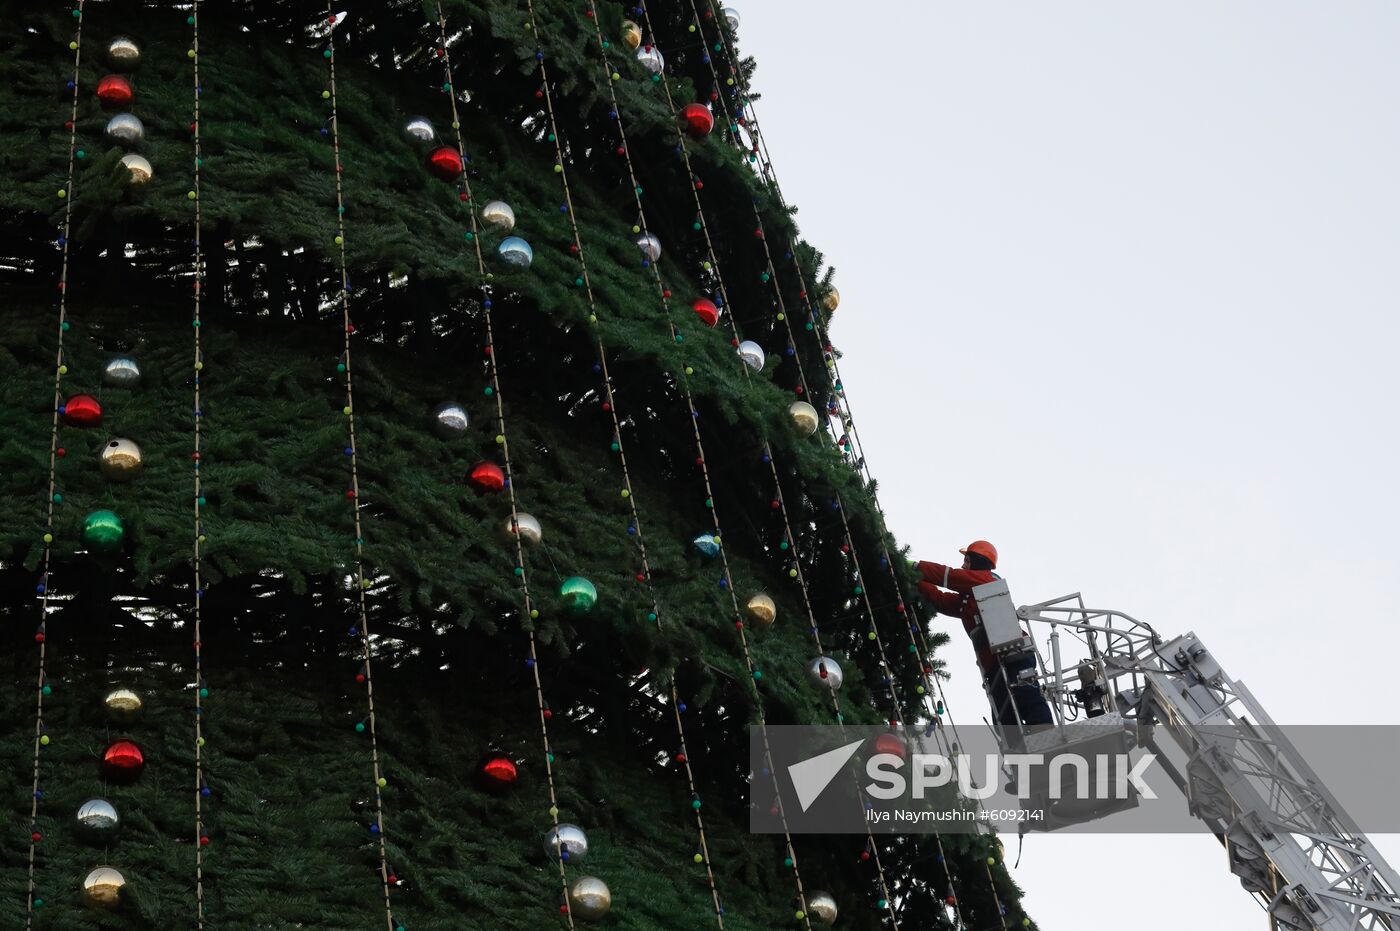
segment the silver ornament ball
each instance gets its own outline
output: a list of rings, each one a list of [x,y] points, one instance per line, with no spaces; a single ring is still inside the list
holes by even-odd
[[[84,904],[96,908],[111,910],[120,907],[123,891],[126,885],[126,879],[118,870],[107,866],[101,866],[92,870],[83,881],[82,896]]]
[[[103,384],[113,387],[131,388],[139,384],[141,380],[141,370],[135,359],[129,357],[119,356],[109,360],[104,367],[102,375]]]
[[[737,352],[743,362],[751,369],[755,371],[761,371],[765,365],[766,357],[764,350],[756,341],[744,340],[738,347]]]
[[[587,836],[581,827],[568,823],[563,823],[547,831],[544,837],[544,848],[547,855],[556,860],[567,853],[566,862],[572,865],[580,863],[587,855],[589,847]]]
[[[447,402],[437,407],[433,415],[433,430],[442,439],[454,439],[465,434],[469,426],[469,418],[465,408],[455,402]]]
[[[425,145],[433,143],[436,139],[436,133],[431,121],[424,117],[415,116],[410,118],[405,122],[403,130],[406,137],[412,142]]]
[[[718,555],[720,551],[720,545],[719,538],[712,533],[703,533],[694,538],[692,544],[695,550],[704,558],[712,558]]]
[[[805,895],[807,915],[815,922],[827,926],[833,926],[838,916],[838,909],[835,899],[829,892],[813,890]]]
[[[140,717],[144,709],[144,701],[138,693],[128,688],[118,688],[110,691],[103,697],[103,703],[108,719],[115,723],[131,723]]]
[[[825,656],[819,656],[811,661],[807,668],[809,677],[816,685],[825,687],[834,691],[840,689],[843,683],[844,676],[840,665],[832,658]]]
[[[740,21],[740,13],[734,8],[725,6],[722,10],[722,14],[730,31],[735,33],[739,29]]]
[[[542,539],[542,527],[538,519],[528,513],[517,512],[513,526],[511,517],[506,516],[502,530],[507,540],[512,540],[518,535],[522,542],[529,546],[538,546]]]
[[[113,116],[106,125],[105,136],[109,142],[127,147],[131,147],[141,144],[144,140],[145,135],[144,126],[141,120],[132,113],[120,113]]]
[[[664,56],[654,44],[639,49],[636,55],[637,59],[646,70],[653,74],[660,74],[664,70],[665,64]]]
[[[86,840],[100,842],[107,842],[116,835],[120,827],[120,817],[114,806],[104,798],[94,798],[86,801],[77,809],[75,816],[76,827],[80,836]]]
[[[611,907],[612,899],[608,886],[598,877],[585,876],[575,880],[568,890],[570,913],[575,919],[598,920],[606,916]]]
[[[482,219],[485,224],[500,231],[507,232],[514,228],[516,221],[515,213],[510,205],[502,201],[496,200],[488,203],[482,207],[481,214]]]
[[[149,161],[140,155],[133,153],[129,153],[121,158],[121,163],[127,170],[129,175],[128,180],[130,186],[135,187],[143,186],[150,181],[153,175],[153,169]]]
[[[139,45],[131,38],[124,36],[117,36],[110,41],[107,48],[107,56],[112,67],[120,71],[130,71],[135,69],[140,61],[141,53]]]
[[[660,258],[662,251],[660,240],[653,234],[649,232],[641,232],[634,237],[634,241],[645,258],[651,262],[656,262]]]
[[[519,237],[511,236],[503,240],[498,247],[498,253],[502,261],[509,265],[519,268],[528,268],[533,260],[533,250],[525,240]]]

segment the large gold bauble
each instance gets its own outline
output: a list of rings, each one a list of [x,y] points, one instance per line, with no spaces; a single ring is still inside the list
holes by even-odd
[[[838,290],[833,287],[828,290],[822,300],[822,305],[828,313],[834,312],[840,304],[840,295]]]
[[[825,891],[812,891],[805,895],[807,915],[815,922],[827,926],[833,925],[838,917],[838,908],[834,897]]]
[[[142,453],[139,446],[133,441],[121,438],[114,438],[109,441],[100,454],[100,469],[105,476],[114,481],[130,481],[138,475],[143,465]]]
[[[149,182],[153,175],[153,169],[149,161],[137,153],[128,153],[122,157],[121,164],[129,171],[129,184],[134,187],[139,187]]]
[[[612,901],[610,890],[602,880],[596,877],[586,876],[575,880],[569,888],[569,907],[574,919],[597,920],[607,915],[611,907]]]
[[[819,418],[816,409],[810,404],[804,401],[795,401],[789,407],[788,412],[797,431],[803,436],[812,436],[817,431],[819,424]]]
[[[542,541],[542,527],[538,519],[525,512],[517,512],[514,527],[510,516],[506,517],[502,526],[502,532],[507,540],[513,540],[517,531],[522,542],[529,546],[536,546]]]
[[[144,708],[144,702],[139,694],[129,688],[117,688],[107,693],[104,697],[103,702],[108,718],[115,723],[128,723],[139,718]]]
[[[83,881],[82,898],[85,904],[92,907],[110,910],[119,907],[126,882],[124,876],[116,869],[106,866],[101,866],[92,870]]]
[[[759,593],[750,597],[746,604],[746,611],[751,621],[759,626],[769,626],[775,621],[777,610],[776,604],[770,596],[764,593]]]
[[[630,49],[635,50],[640,47],[642,40],[642,31],[638,24],[629,20],[624,20],[621,26],[621,35],[624,42]]]
[[[484,223],[489,226],[503,232],[507,232],[513,229],[516,223],[515,213],[508,203],[497,200],[486,203],[481,210],[481,216]]]

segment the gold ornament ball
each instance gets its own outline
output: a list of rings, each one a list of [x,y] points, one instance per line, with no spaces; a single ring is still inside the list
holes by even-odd
[[[598,920],[607,915],[611,907],[612,899],[610,891],[605,883],[597,877],[585,876],[574,881],[569,889],[569,905],[572,916],[577,919],[590,920]]]
[[[622,39],[630,49],[635,50],[640,47],[642,40],[642,32],[638,24],[630,20],[626,20],[622,22],[621,31]]]
[[[144,707],[144,702],[139,694],[129,688],[118,688],[109,692],[104,696],[103,703],[109,720],[116,723],[129,723],[140,717]]]
[[[840,295],[838,290],[833,287],[827,292],[822,301],[823,306],[828,313],[834,312],[840,304]]]
[[[110,41],[107,48],[107,56],[113,68],[120,71],[133,71],[139,63],[141,54],[139,46],[133,39],[125,36],[117,36]]]
[[[140,155],[133,153],[129,153],[121,158],[121,164],[129,171],[129,184],[134,187],[142,186],[149,182],[153,175],[153,169],[149,161]]]
[[[107,443],[100,455],[100,469],[107,478],[114,481],[129,481],[135,478],[142,469],[143,461],[141,449],[134,441],[122,438],[114,438]]]
[[[514,528],[512,524],[512,520],[508,515],[505,519],[502,528],[505,538],[509,541],[514,539],[518,530],[518,534],[522,542],[529,546],[538,546],[542,539],[542,527],[538,519],[527,513],[517,511]]]
[[[834,925],[838,916],[838,910],[835,898],[825,891],[813,891],[806,894],[807,915],[815,922],[827,926]]]
[[[759,626],[765,627],[770,625],[775,621],[777,610],[776,604],[770,596],[764,593],[758,593],[749,598],[746,604],[746,611],[751,621]]]
[[[515,212],[507,203],[498,200],[487,203],[481,210],[482,220],[486,225],[506,233],[515,227],[516,221]]]
[[[790,418],[801,436],[812,436],[817,431],[819,424],[819,418],[816,409],[810,404],[804,401],[795,401],[790,405],[788,410]]]
[[[101,866],[92,870],[83,881],[82,897],[84,904],[96,908],[111,910],[119,907],[126,882],[124,876],[116,869],[106,866]]]

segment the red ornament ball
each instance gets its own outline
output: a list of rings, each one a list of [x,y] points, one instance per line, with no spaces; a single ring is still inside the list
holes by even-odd
[[[502,791],[512,786],[518,780],[518,770],[516,764],[510,759],[503,755],[493,755],[487,759],[481,768],[481,777],[483,785],[489,790]]]
[[[878,736],[873,743],[873,751],[877,754],[893,754],[902,760],[907,757],[908,747],[904,740],[896,734],[886,733]]]
[[[479,494],[495,494],[503,490],[505,482],[505,476],[503,471],[497,464],[487,461],[481,461],[472,466],[467,476],[468,482]]]
[[[460,152],[451,146],[442,146],[431,151],[427,157],[427,164],[430,171],[438,177],[448,181],[455,180],[463,173],[463,164]]]
[[[68,398],[64,405],[63,418],[65,425],[83,428],[99,427],[102,423],[103,415],[101,405],[94,397],[84,394],[77,394]]]
[[[105,750],[102,757],[102,768],[105,778],[115,782],[131,782],[139,777],[144,768],[144,754],[138,745],[132,741],[123,739],[112,742]]]
[[[691,103],[682,108],[680,118],[684,128],[689,135],[696,138],[704,137],[712,131],[714,122],[713,115],[708,107],[699,103]]]
[[[99,80],[96,89],[96,95],[105,107],[126,107],[131,105],[134,99],[134,90],[130,82],[126,77],[119,75],[107,75]]]
[[[705,325],[712,328],[716,326],[719,318],[719,309],[711,300],[700,298],[695,300],[691,307]]]

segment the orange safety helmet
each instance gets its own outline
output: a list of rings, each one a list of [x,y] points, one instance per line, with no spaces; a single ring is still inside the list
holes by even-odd
[[[989,542],[981,540],[977,540],[972,542],[966,547],[959,550],[960,553],[965,555],[970,553],[979,555],[985,558],[991,562],[993,568],[995,568],[998,560],[998,554],[996,548]]]

